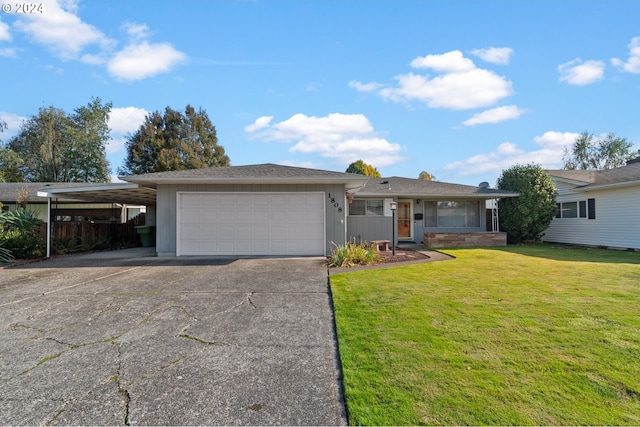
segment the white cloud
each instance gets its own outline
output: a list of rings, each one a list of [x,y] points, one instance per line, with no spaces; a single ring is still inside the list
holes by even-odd
[[[12,58],[16,57],[16,53],[15,49],[11,48],[0,48],[0,56],[10,58]]]
[[[560,74],[560,81],[562,81],[572,85],[589,85],[603,78],[604,74],[605,64],[601,61],[591,60],[583,62],[578,58],[558,66],[558,71]]]
[[[462,123],[466,126],[471,126],[488,123],[497,123],[508,120],[519,118],[525,110],[521,109],[514,105],[507,106],[502,106],[481,112],[474,115]]]
[[[439,72],[447,73],[468,71],[476,68],[474,63],[469,59],[464,57],[461,51],[455,50],[439,55],[427,55],[424,57],[415,58],[410,65],[414,68],[429,68]]]
[[[245,132],[249,133],[253,133],[261,129],[268,127],[271,122],[273,118],[273,116],[263,116],[256,119],[256,120],[253,124],[249,125],[244,128]]]
[[[366,84],[359,81],[354,80],[350,80],[348,84],[350,88],[351,87],[361,92],[373,92],[383,87],[383,85],[379,83],[372,82],[370,83],[366,83]]]
[[[0,41],[6,41],[11,40],[11,35],[9,31],[9,27],[7,24],[0,20]]]
[[[23,122],[27,120],[28,118],[11,113],[2,111],[0,111],[0,120],[4,121],[7,125],[7,129],[1,134],[1,138],[14,135],[18,133]]]
[[[56,54],[64,59],[75,59],[84,48],[93,45],[98,45],[103,49],[108,49],[115,43],[94,26],[84,22],[74,13],[77,9],[77,1],[69,1],[61,3],[55,0],[43,0],[45,13],[22,14],[15,24],[16,28],[27,34],[38,43],[46,46],[53,50]]]
[[[123,27],[130,37],[132,41],[140,41],[148,38],[150,34],[149,27],[145,24],[141,24],[133,22],[130,22],[123,25]]]
[[[629,50],[629,59],[625,62],[617,58],[611,59],[612,64],[617,67],[624,71],[637,74],[640,73],[640,37],[633,37],[631,41],[628,46]]]
[[[485,49],[475,49],[469,52],[487,62],[504,65],[508,64],[513,53],[513,49],[505,47],[500,48],[493,47]]]
[[[289,150],[290,152],[311,153],[318,153],[322,156],[336,160],[341,163],[346,165],[356,160],[361,159],[368,163],[378,166],[383,166],[395,163],[403,159],[400,154],[403,149],[400,145],[392,143],[383,138],[379,137],[368,119],[363,114],[346,114],[334,113],[323,117],[307,116],[303,114],[296,114],[288,119],[278,123],[271,123],[272,117],[266,116],[261,117],[245,128],[251,137],[265,141],[278,141],[286,143],[295,143]]]
[[[145,117],[150,113],[148,111],[142,108],[134,107],[122,107],[118,108],[112,108],[109,118],[109,126],[114,133],[122,134],[129,133],[136,131],[144,121]]]
[[[422,101],[432,108],[469,109],[487,107],[512,94],[512,86],[510,82],[488,70],[476,68],[465,72],[450,73],[430,79],[425,76],[411,73],[396,77],[399,83],[397,88],[383,88],[378,92],[383,98],[398,102],[415,100]]]
[[[133,133],[142,125],[146,117],[149,113],[145,109],[136,107],[121,107],[119,108],[112,108],[109,118],[108,124],[111,130],[111,139],[107,144],[106,151],[110,154],[121,152],[124,150],[126,139],[126,134]]]
[[[442,74],[433,77],[412,72],[396,76],[397,85],[393,87],[375,83],[364,84],[358,81],[352,80],[348,85],[362,92],[375,92],[384,99],[399,102],[420,101],[432,108],[465,109],[481,108],[491,106],[502,99],[511,95],[513,91],[511,82],[489,70],[477,68],[471,60],[464,57],[460,51],[456,50],[440,55],[431,55],[415,58],[411,63],[412,68],[424,68],[431,69]]]
[[[467,176],[491,173],[499,175],[501,171],[517,164],[525,164],[536,163],[547,169],[558,169],[562,167],[562,160],[564,149],[572,145],[579,133],[548,131],[542,135],[534,137],[534,142],[540,148],[533,150],[527,151],[510,142],[501,143],[492,153],[481,154],[459,161],[447,164],[444,169],[448,171],[457,171],[460,176]]]
[[[115,55],[108,63],[108,70],[110,74],[119,79],[132,81],[144,79],[162,73],[166,73],[174,66],[186,60],[187,58],[186,54],[177,50],[168,43],[151,44],[146,41],[137,44],[129,45]]]

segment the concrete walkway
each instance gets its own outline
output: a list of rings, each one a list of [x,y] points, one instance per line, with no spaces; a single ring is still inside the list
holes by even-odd
[[[0,270],[0,425],[346,425],[346,421],[326,267],[324,258],[252,259],[156,258],[141,250],[72,256]]]

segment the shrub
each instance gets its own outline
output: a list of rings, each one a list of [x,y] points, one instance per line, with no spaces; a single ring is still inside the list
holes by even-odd
[[[43,256],[45,248],[45,242],[37,233],[42,223],[35,212],[22,209],[14,211],[8,211],[0,213],[0,240],[4,249],[10,251],[12,256],[16,258],[33,258]]]
[[[0,239],[0,264],[7,264],[13,262],[14,258],[14,257],[10,250],[4,247],[6,243],[4,240]]]
[[[331,242],[334,248],[329,259],[329,265],[333,267],[351,267],[357,265],[370,265],[381,261],[382,257],[374,250],[364,243],[358,244],[354,242],[349,242],[344,245],[336,245],[335,243]]]
[[[528,165],[517,165],[503,171],[497,182],[497,188],[518,192],[520,197],[500,199],[499,208],[500,227],[502,231],[506,231],[510,243],[517,243],[525,241],[538,241],[542,236],[556,214],[557,210],[556,203],[556,189],[549,175],[539,165],[532,164]]]

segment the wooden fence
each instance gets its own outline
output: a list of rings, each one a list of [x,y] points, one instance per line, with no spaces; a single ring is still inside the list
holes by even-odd
[[[80,222],[53,222],[51,232],[52,250],[57,253],[66,252],[74,252],[78,250],[107,249],[114,249],[139,246],[141,245],[140,238],[136,231],[135,226],[145,225],[145,214],[140,214],[125,223],[102,223]],[[43,223],[40,234],[46,238],[47,223]]]

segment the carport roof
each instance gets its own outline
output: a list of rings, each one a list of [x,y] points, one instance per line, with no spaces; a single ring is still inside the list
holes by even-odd
[[[47,187],[43,188],[37,193],[39,197],[72,199],[80,201],[100,203],[117,203],[133,205],[156,205],[156,193],[155,189],[145,187],[132,183],[108,183],[106,184],[76,184],[73,188],[65,187]]]

